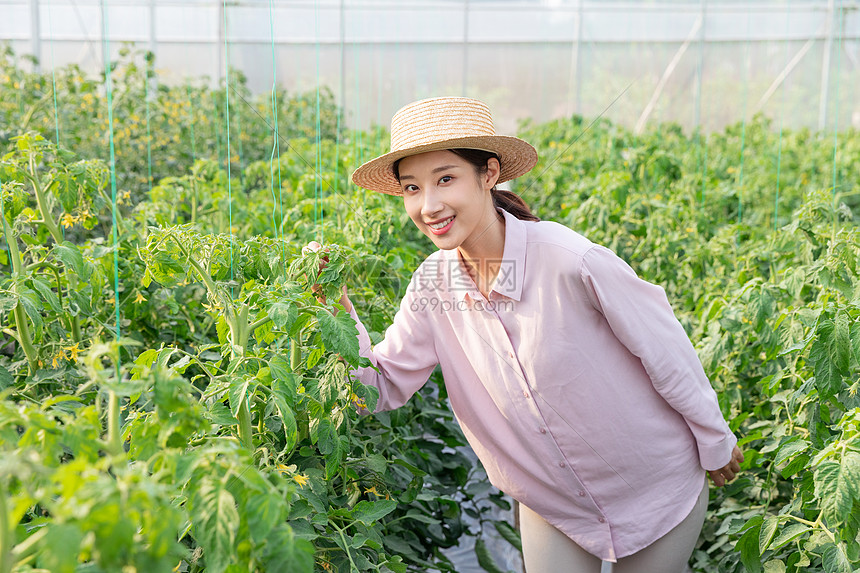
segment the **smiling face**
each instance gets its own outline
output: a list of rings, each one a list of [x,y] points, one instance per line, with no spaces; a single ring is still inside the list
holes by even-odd
[[[490,191],[499,177],[499,162],[491,158],[486,173],[477,173],[474,165],[446,149],[406,157],[399,162],[399,177],[406,211],[415,224],[438,248],[450,250],[461,246],[472,249],[490,225],[497,224],[498,215],[493,205]]]

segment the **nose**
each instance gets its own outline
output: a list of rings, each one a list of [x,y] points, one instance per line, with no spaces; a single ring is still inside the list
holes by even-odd
[[[421,213],[425,220],[432,220],[436,214],[440,213],[444,207],[439,193],[431,186],[424,190]]]

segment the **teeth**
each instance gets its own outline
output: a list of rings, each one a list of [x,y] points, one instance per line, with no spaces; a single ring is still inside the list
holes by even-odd
[[[432,228],[437,230],[443,228],[447,225],[452,221],[454,217],[453,216],[439,223],[428,225]]]

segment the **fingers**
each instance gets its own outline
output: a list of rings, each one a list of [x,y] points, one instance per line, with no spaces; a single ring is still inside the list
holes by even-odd
[[[733,448],[731,459],[728,464],[721,468],[716,470],[707,470],[715,486],[721,487],[730,481],[734,479],[741,469],[740,465],[744,460],[744,456],[738,445]]]
[[[715,486],[721,487],[725,484],[725,480],[721,473],[720,474],[721,470],[716,470],[712,471],[708,471],[709,474]]]
[[[309,254],[310,252],[314,252],[319,251],[322,247],[322,245],[315,241],[310,241],[307,245],[302,248],[302,254],[305,255]]]

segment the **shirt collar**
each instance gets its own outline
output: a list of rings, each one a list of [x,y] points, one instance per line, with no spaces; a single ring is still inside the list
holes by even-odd
[[[527,235],[527,231],[523,222],[504,210],[500,209],[505,219],[505,243],[500,268],[491,290],[517,301],[521,300],[524,273]],[[449,288],[454,297],[459,301],[464,300],[467,295],[474,300],[483,298],[468,273],[456,248],[444,252],[449,272]]]

